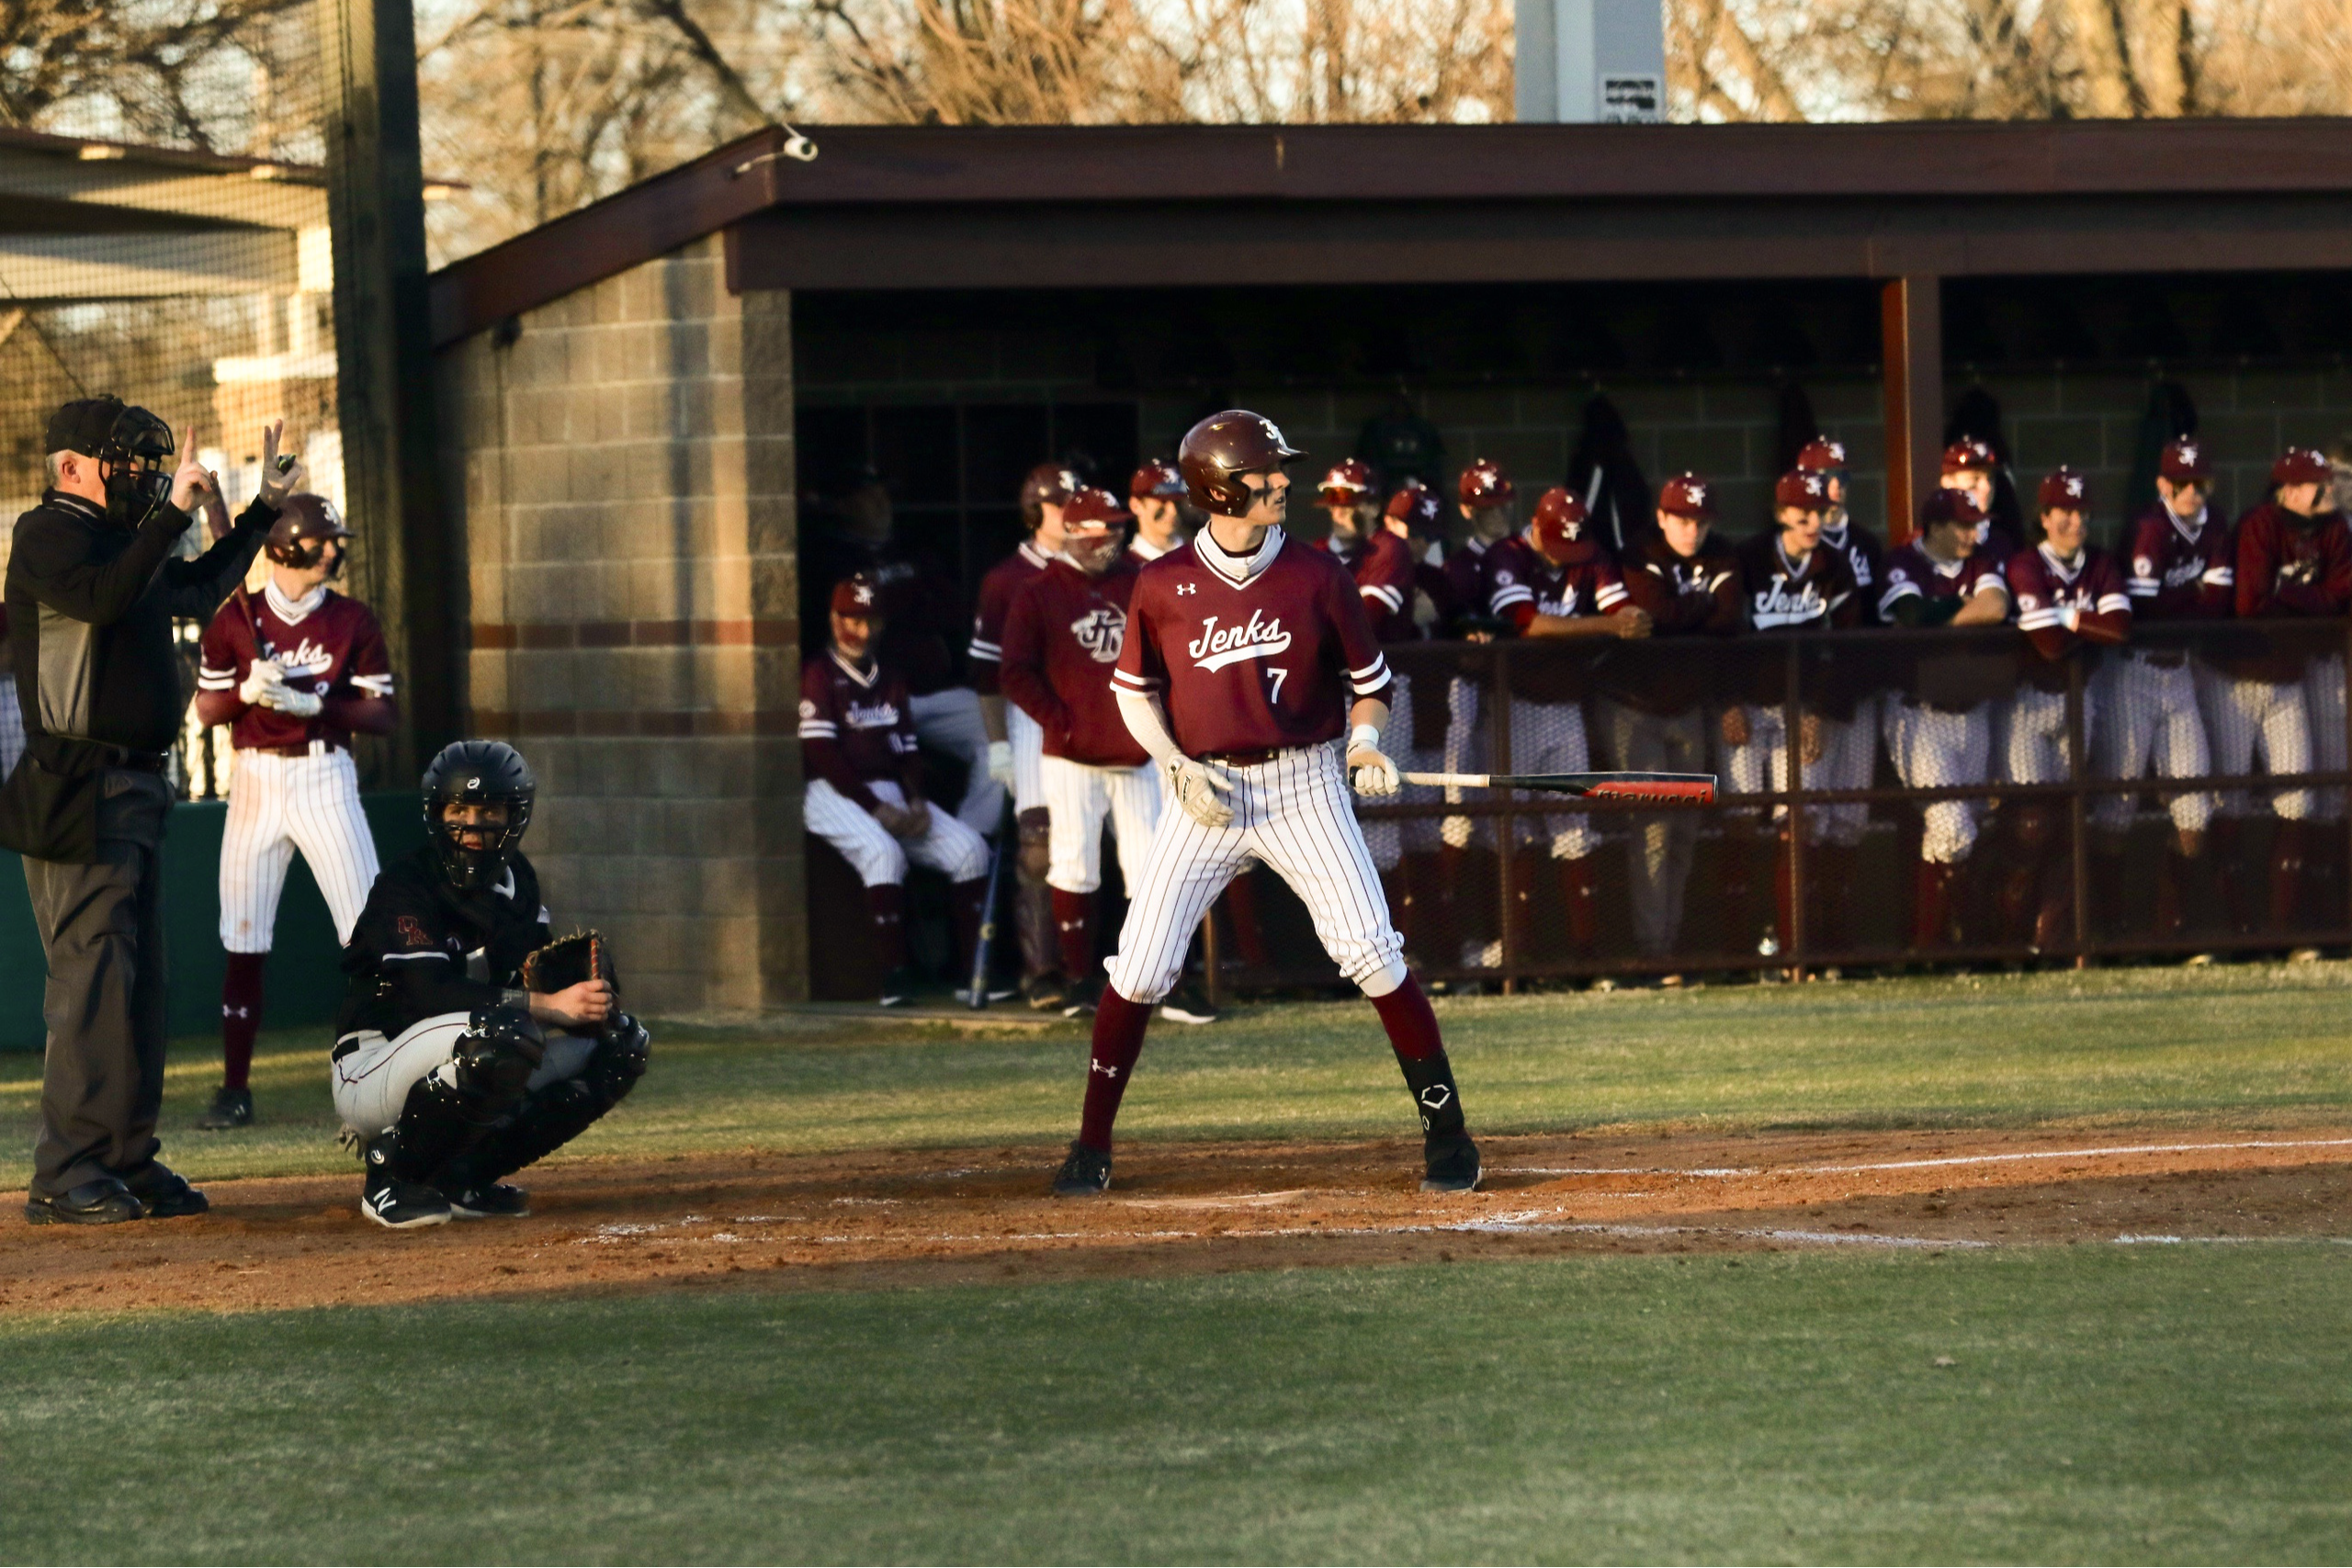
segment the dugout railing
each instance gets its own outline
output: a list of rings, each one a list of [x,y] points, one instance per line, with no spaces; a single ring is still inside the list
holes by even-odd
[[[1589,640],[1519,639],[1390,647],[1407,692],[1389,739],[1409,770],[1493,773],[1640,767],[1716,772],[1724,783],[1717,804],[1692,812],[1524,794],[1417,790],[1359,812],[1417,972],[1442,986],[1504,989],[1545,980],[1738,972],[1802,975],[1834,969],[2245,953],[2352,946],[2352,841],[2343,807],[2352,728],[2342,693],[2352,621],[2287,619],[2138,626],[2126,645],[2047,660],[2015,626]],[[1255,877],[1258,931],[1238,931],[1222,910],[1204,931],[1205,967],[1221,993],[1313,987],[1335,979],[1302,908],[1262,869]],[[2207,765],[2187,776],[2112,776],[2135,742],[2182,745],[2192,731],[2207,738]],[[1938,893],[1917,865],[1939,854],[1952,867]],[[1723,716],[1735,708],[1752,736],[1743,755]],[[1771,766],[1770,730],[1801,738]],[[2222,769],[2250,740],[2256,750],[2245,772]],[[1952,839],[1973,833],[1966,856],[1951,859]]]

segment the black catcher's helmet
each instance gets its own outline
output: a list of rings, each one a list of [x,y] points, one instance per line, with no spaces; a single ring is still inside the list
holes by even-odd
[[[537,783],[527,764],[514,748],[502,741],[472,739],[450,743],[433,761],[424,774],[421,788],[423,809],[430,838],[445,874],[455,887],[467,893],[495,887],[513,852],[518,849],[529,823]],[[444,807],[452,802],[484,803],[504,801],[510,813],[503,831],[494,830],[483,849],[469,849],[444,818]]]
[[[332,501],[322,496],[303,492],[288,496],[280,514],[266,539],[264,550],[272,560],[301,570],[317,565],[327,539],[347,540],[353,536]],[[341,557],[336,562],[335,574],[340,575]]]

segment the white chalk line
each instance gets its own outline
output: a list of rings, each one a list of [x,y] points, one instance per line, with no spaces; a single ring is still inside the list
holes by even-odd
[[[2321,1148],[2352,1146],[2352,1138],[2306,1140],[2258,1140],[2168,1145],[2120,1145],[2041,1151],[2019,1151],[1897,1161],[1842,1165],[1775,1168],[1543,1168],[1495,1167],[1496,1173],[1559,1176],[1580,1175],[1651,1175],[1724,1179],[1771,1174],[1849,1174],[2037,1160],[2094,1158],[2138,1155],[2242,1150]]]

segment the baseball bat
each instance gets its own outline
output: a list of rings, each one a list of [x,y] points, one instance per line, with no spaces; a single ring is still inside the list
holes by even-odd
[[[974,1010],[984,1010],[989,1005],[989,981],[992,952],[996,935],[1001,877],[1008,845],[1017,842],[1017,830],[1009,801],[990,856],[970,980],[969,1007]]]
[[[1511,788],[1543,791],[1599,799],[1645,801],[1663,805],[1704,806],[1715,802],[1718,780],[1715,774],[1636,772],[1610,772],[1520,775],[1408,772],[1399,774],[1404,783],[1423,786],[1474,788]]]

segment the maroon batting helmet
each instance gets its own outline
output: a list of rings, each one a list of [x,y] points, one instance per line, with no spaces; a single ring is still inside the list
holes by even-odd
[[[1072,492],[1080,487],[1080,481],[1075,473],[1064,465],[1049,462],[1037,465],[1023,479],[1019,498],[1019,505],[1024,525],[1034,531],[1043,520],[1042,507],[1046,504],[1060,505],[1066,503]]]
[[[1064,506],[1063,522],[1068,532],[1107,532],[1134,521],[1133,513],[1109,491],[1094,487],[1080,487]]]
[[[1368,465],[1359,458],[1349,457],[1329,469],[1322,479],[1319,491],[1321,503],[1327,506],[1351,506],[1367,498],[1374,489],[1374,476]]]
[[[1185,497],[1186,489],[1182,477],[1172,464],[1155,458],[1139,467],[1131,478],[1128,492],[1131,499],[1156,498],[1172,500]]]
[[[1288,446],[1277,425],[1263,416],[1246,410],[1226,410],[1203,420],[1188,431],[1180,446],[1178,464],[1193,504],[1216,515],[1238,516],[1251,505],[1251,492],[1239,479],[1248,473],[1270,473],[1306,454]]]
[[[301,570],[317,566],[326,539],[348,540],[352,536],[333,502],[325,497],[307,492],[288,496],[265,543],[266,554],[274,561]]]

